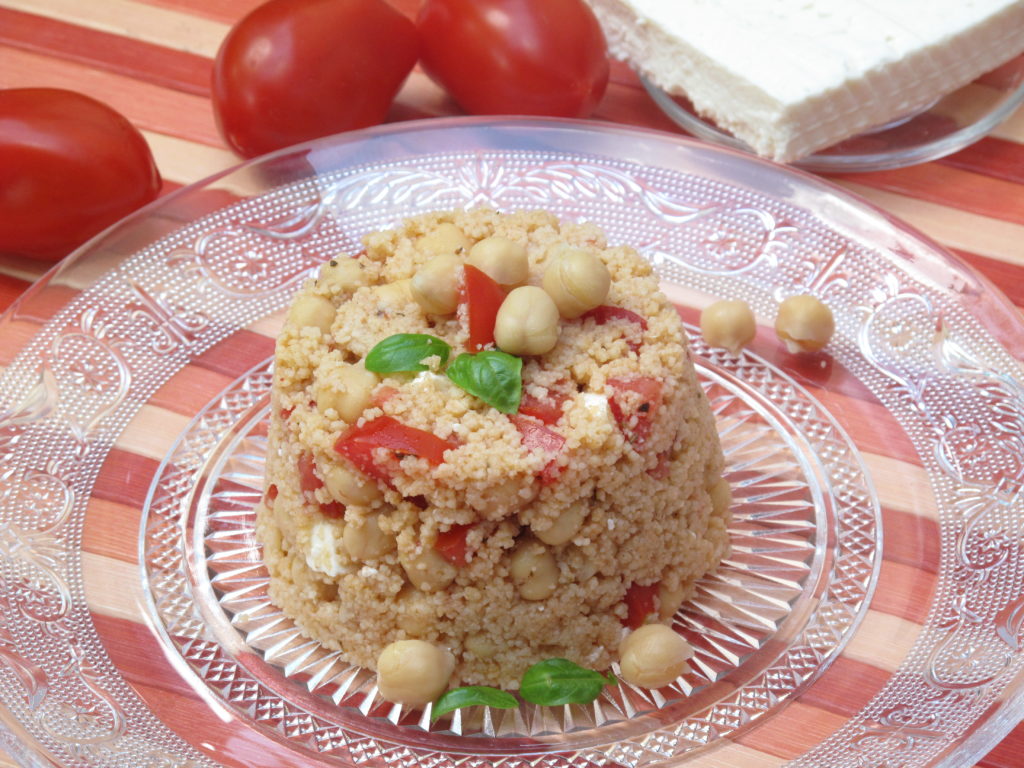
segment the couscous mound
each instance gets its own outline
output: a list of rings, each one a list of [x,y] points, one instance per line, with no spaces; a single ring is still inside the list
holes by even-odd
[[[297,294],[277,343],[264,499],[256,523],[270,575],[270,597],[303,631],[356,665],[373,668],[385,646],[414,638],[442,648],[454,663],[450,681],[515,689],[525,668],[542,659],[560,657],[599,671],[608,668],[628,627],[669,619],[728,551],[728,487],[721,479],[723,459],[710,408],[693,370],[680,317],[662,294],[649,263],[628,247],[610,247],[594,225],[560,222],[549,213],[476,210],[424,215],[365,238],[365,252],[331,260]],[[426,346],[421,371],[367,371],[367,355],[384,340],[442,340],[451,357]],[[451,370],[498,346],[501,365],[521,360],[520,391],[506,368],[470,370],[470,387]]]

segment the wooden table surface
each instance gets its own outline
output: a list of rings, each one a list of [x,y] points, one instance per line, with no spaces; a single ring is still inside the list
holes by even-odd
[[[142,130],[152,149],[164,181],[163,194],[236,164],[239,159],[226,147],[217,130],[210,104],[210,69],[219,44],[232,23],[258,4],[260,0],[0,0],[0,87],[50,86],[78,90],[113,106]],[[900,170],[830,177],[834,181],[931,236],[1001,288],[1018,307],[1024,304],[1024,108],[979,143],[942,160]],[[627,68],[615,64],[607,94],[594,115],[596,119],[677,132],[673,124],[662,115]],[[388,118],[393,121],[459,114],[458,108],[417,69],[408,80]],[[14,258],[0,259],[0,309],[6,308],[46,269],[46,265]],[[977,765],[986,768],[1020,768],[1024,763],[1024,725],[1020,725]],[[418,0],[393,0],[404,12],[413,13]]]

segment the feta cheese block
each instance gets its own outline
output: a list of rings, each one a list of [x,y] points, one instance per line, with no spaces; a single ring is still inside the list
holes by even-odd
[[[764,0],[589,0],[602,24],[613,56],[624,60],[666,92],[687,97],[698,113],[747,143],[756,153],[783,162],[797,160],[852,136],[923,109],[939,97],[966,84],[1024,51],[1024,0]]]

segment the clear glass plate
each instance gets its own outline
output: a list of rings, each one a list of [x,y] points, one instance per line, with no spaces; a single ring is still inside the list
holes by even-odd
[[[1024,101],[1024,54],[971,83],[939,99],[916,114],[904,116],[790,164],[808,171],[826,173],[863,172],[898,168],[935,160],[955,152],[981,139],[1012,114]],[[745,143],[697,114],[688,100],[671,95],[641,75],[640,80],[654,101],[670,119],[693,136],[720,145],[753,153]]]
[[[922,236],[815,178],[734,152],[657,133],[575,121],[452,119],[397,125],[326,139],[260,159],[159,200],[85,246],[29,291],[0,321],[0,744],[22,764],[35,766],[664,765],[817,768],[949,768],[970,765],[1008,731],[1024,711],[1024,505],[1024,400],[1017,359],[1024,348],[1020,319],[998,292]],[[438,721],[380,700],[373,676],[302,637],[266,598],[266,574],[251,532],[264,455],[270,356],[283,309],[302,278],[338,251],[357,249],[362,235],[419,211],[471,206],[549,209],[566,218],[592,220],[651,259],[691,331],[699,375],[716,413],[735,493],[732,555],[673,621],[697,649],[691,671],[657,692],[618,685],[591,705],[497,711],[475,708]],[[826,354],[800,358],[786,353],[770,329],[777,302],[797,292],[814,292],[834,308],[838,331]],[[737,357],[706,346],[694,325],[700,308],[715,297],[745,298],[762,325],[752,347]]]

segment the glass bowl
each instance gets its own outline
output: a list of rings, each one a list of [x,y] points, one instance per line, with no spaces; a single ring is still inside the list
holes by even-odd
[[[919,112],[901,117],[790,164],[807,171],[822,173],[863,172],[899,168],[935,160],[955,152],[981,139],[1012,114],[1024,101],[1024,54],[971,83],[937,100]],[[698,115],[688,99],[671,95],[641,75],[641,83],[658,106],[671,120],[691,135],[712,143],[754,153],[745,143]]]
[[[1018,361],[1024,342],[1020,319],[1001,294],[938,247],[850,195],[805,174],[727,150],[647,131],[576,121],[449,119],[389,126],[326,139],[261,158],[161,199],[87,244],[35,285],[0,320],[3,363],[0,419],[0,743],[20,764],[32,766],[655,766],[789,766],[793,768],[950,768],[970,765],[1009,731],[1024,710],[1024,505],[1024,401]],[[691,669],[666,688],[650,691],[617,684],[590,705],[493,711],[475,707],[441,719],[380,700],[373,675],[303,637],[266,597],[267,578],[253,534],[253,508],[260,495],[274,338],[292,293],[325,259],[360,247],[361,236],[418,212],[476,206],[543,209],[603,226],[611,242],[633,244],[650,260],[691,332],[695,363],[716,415],[735,495],[731,556],[672,621],[697,649]],[[838,331],[824,354],[789,355],[770,329],[781,299],[807,291],[831,305]],[[761,329],[739,356],[705,345],[695,324],[700,309],[716,297],[743,298],[754,308]]]

